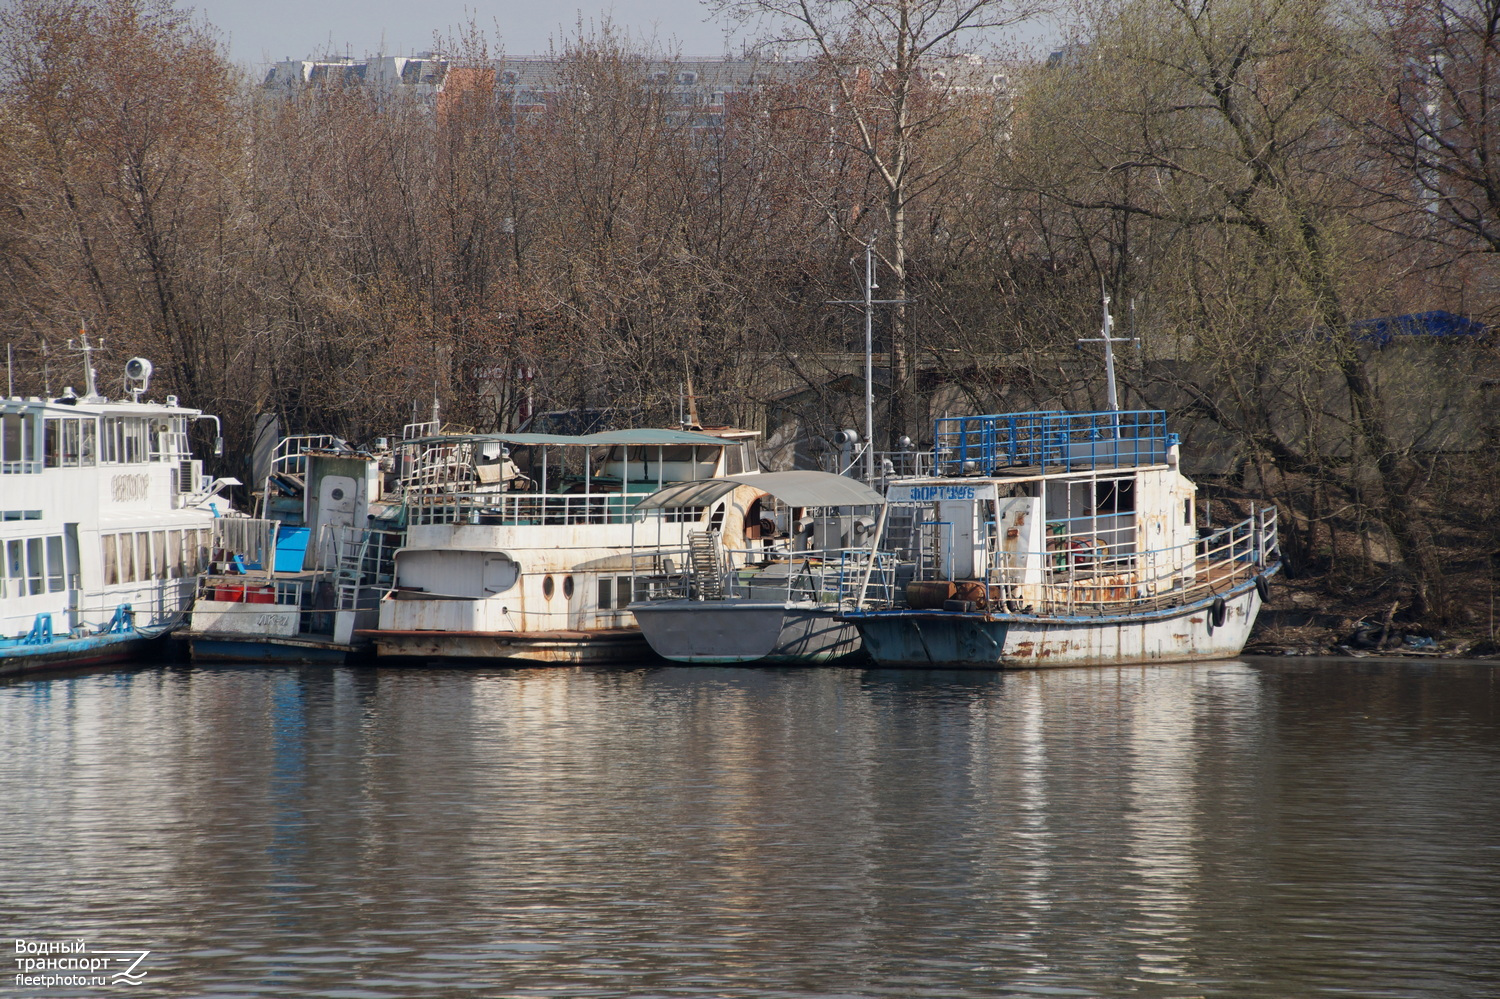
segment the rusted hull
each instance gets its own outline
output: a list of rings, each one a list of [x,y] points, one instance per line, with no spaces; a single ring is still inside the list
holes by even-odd
[[[860,656],[859,631],[851,624],[838,620],[835,607],[800,607],[793,604],[731,600],[715,601],[670,600],[631,604],[631,609],[654,653],[677,662],[713,664],[758,662],[779,665],[807,665],[833,663]]]
[[[863,637],[865,651],[881,666],[912,668],[996,668],[1011,669],[1199,661],[1236,656],[1245,646],[1262,602],[1253,582],[1217,596],[1223,600],[1223,624],[1214,625],[1213,598],[1185,607],[1126,616],[1093,618],[1045,618],[1011,614],[955,613],[932,611],[890,611],[851,615]]]
[[[361,633],[373,638],[378,657],[431,660],[515,661],[564,665],[612,664],[633,662],[650,656],[650,650],[639,629],[610,629],[600,631],[566,632],[458,632],[379,630]]]
[[[253,637],[235,633],[213,634],[198,633],[187,636],[191,660],[195,663],[242,663],[259,664],[269,662],[299,664],[328,664],[339,665],[359,662],[371,657],[374,649],[368,644],[346,644],[334,642],[331,638],[310,635]]]

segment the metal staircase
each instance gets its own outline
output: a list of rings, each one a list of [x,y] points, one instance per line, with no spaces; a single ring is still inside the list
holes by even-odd
[[[336,550],[335,584],[337,593],[337,609],[342,610],[353,610],[358,608],[359,593],[364,579],[364,565],[368,543],[367,533],[346,526],[340,530]]]
[[[723,570],[720,555],[718,533],[711,531],[691,531],[689,535],[689,567],[693,591],[697,599],[723,599]]]
[[[360,608],[361,591],[368,590],[378,591],[388,588],[392,582],[389,546],[383,544],[384,534],[354,527],[342,527],[336,540],[337,555],[334,575],[338,610],[355,610]]]
[[[917,525],[915,509],[909,506],[897,504],[888,509],[881,546],[883,550],[896,552],[904,560],[909,560],[914,557],[912,553],[921,545],[916,529]]]

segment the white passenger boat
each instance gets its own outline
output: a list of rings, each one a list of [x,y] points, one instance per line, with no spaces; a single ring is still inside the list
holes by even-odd
[[[652,575],[669,576],[675,567],[657,551],[686,548],[691,532],[712,533],[740,545],[754,490],[727,493],[712,504],[671,510],[637,511],[639,500],[668,484],[756,472],[751,432],[722,429],[700,432],[646,428],[574,436],[524,433],[433,437],[407,443],[403,482],[408,534],[394,558],[395,584],[380,604],[378,627],[371,632],[379,656],[572,663],[619,661],[650,653],[629,607],[636,586],[647,586]]]
[[[1239,654],[1268,593],[1268,578],[1280,569],[1275,507],[1257,505],[1246,519],[1199,538],[1196,526],[1196,486],[1179,471],[1180,444],[1160,411],[1040,412],[939,419],[935,428],[935,476],[902,480],[889,486],[885,519],[873,545],[894,552],[901,564],[891,576],[873,574],[857,608],[846,615],[862,634],[866,650],[879,665],[910,667],[1032,667],[1203,660]]]
[[[177,626],[192,597],[194,578],[208,558],[213,519],[229,507],[218,491],[238,480],[207,481],[189,449],[189,428],[196,420],[217,418],[183,406],[171,395],[162,403],[143,401],[152,368],[143,358],[132,359],[125,368],[132,398],[111,400],[99,394],[85,343],[86,392],[80,398],[69,389],[56,399],[10,397],[0,402],[0,547],[6,560],[0,594],[0,673],[121,661],[141,653],[147,643]]]
[[[693,537],[694,547],[670,553],[680,570],[674,575],[653,577],[629,607],[654,652],[666,659],[689,663],[749,663],[805,665],[847,662],[862,657],[858,630],[839,616],[851,608],[872,559],[880,558],[865,546],[885,498],[858,480],[819,471],[787,471],[670,486],[644,499],[636,509],[669,511],[705,507],[741,487],[753,487],[760,495],[744,547],[726,547],[713,535]]]

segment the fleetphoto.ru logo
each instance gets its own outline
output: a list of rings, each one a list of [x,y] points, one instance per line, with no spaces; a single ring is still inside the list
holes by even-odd
[[[127,986],[140,985],[148,973],[140,967],[151,951],[90,948],[84,939],[56,940],[31,940],[16,938],[14,957],[16,968],[14,983],[17,987],[46,988]]]

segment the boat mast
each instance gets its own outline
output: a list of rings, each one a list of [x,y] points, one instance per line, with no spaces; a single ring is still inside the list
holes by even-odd
[[[873,416],[874,400],[873,371],[873,317],[875,305],[898,304],[908,304],[910,299],[875,300],[872,292],[879,289],[874,278],[874,260],[875,246],[873,238],[865,243],[865,273],[863,298],[859,300],[830,300],[824,304],[862,305],[865,325],[865,434],[866,480],[872,484],[875,480],[874,424]]]
[[[84,401],[90,403],[98,403],[106,401],[97,394],[96,379],[96,373],[91,360],[92,353],[95,348],[91,346],[87,338],[86,327],[80,326],[80,337],[81,347],[74,348],[71,339],[68,344],[69,349],[79,349],[84,357],[86,381],[86,392]]]
[[[874,483],[875,472],[873,437],[874,432],[873,419],[873,315],[874,267],[872,242],[865,245],[865,281],[864,304],[865,336],[865,378],[866,482]]]
[[[1138,337],[1114,337],[1112,333],[1113,325],[1110,310],[1111,298],[1101,286],[1103,313],[1101,338],[1079,338],[1078,344],[1100,342],[1104,344],[1108,409],[1117,414],[1120,410],[1117,393],[1113,347],[1114,343],[1138,342]],[[1115,420],[1115,435],[1119,436],[1119,423]]]

